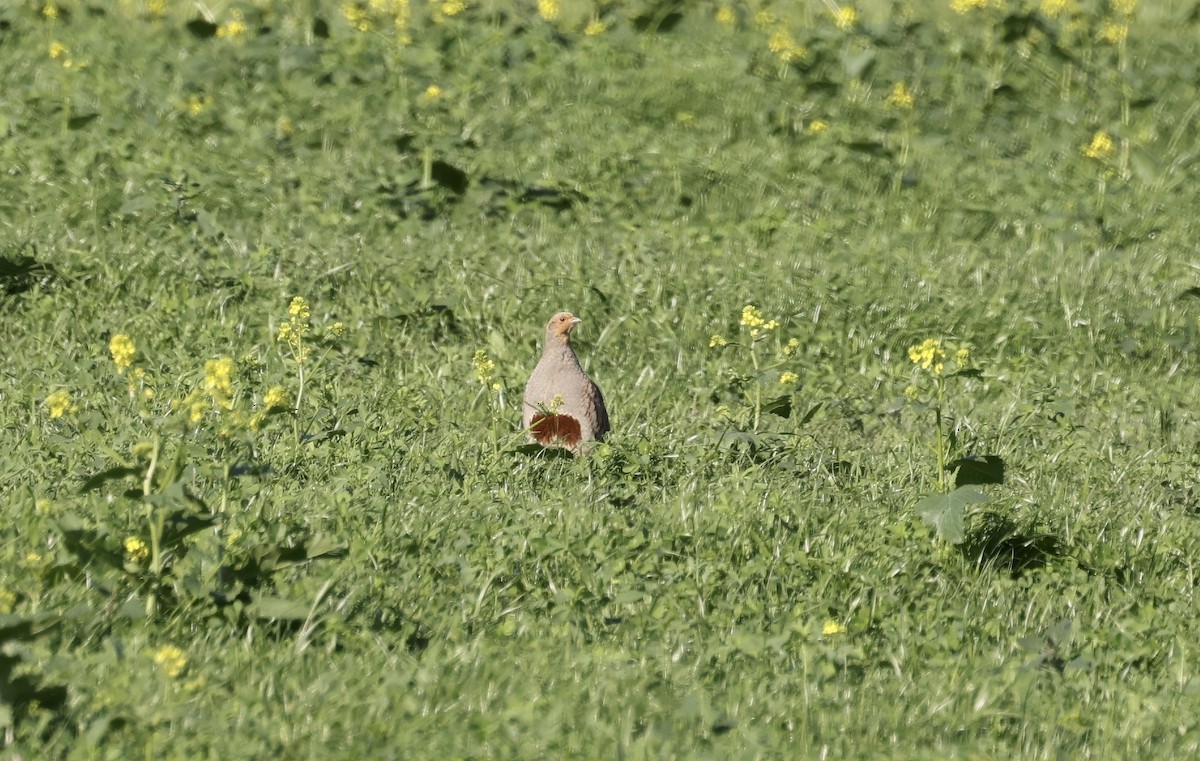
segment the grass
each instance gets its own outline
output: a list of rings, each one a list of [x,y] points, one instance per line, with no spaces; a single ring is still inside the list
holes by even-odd
[[[0,483],[6,496],[0,586],[0,712],[5,758],[1020,757],[1186,756],[1200,745],[1195,614],[1200,527],[1196,498],[1195,300],[1196,18],[1185,2],[1053,4],[902,11],[867,2],[844,29],[825,5],[602,3],[415,3],[397,26],[401,4],[221,3],[209,5],[59,2],[0,9],[0,277],[4,290]],[[517,405],[548,315],[565,307],[583,316],[576,349],[609,400],[613,434],[588,458],[549,457],[526,448]],[[909,348],[931,338],[970,348],[970,374],[937,378],[910,361]],[[943,495],[962,536],[921,518],[941,482],[978,491],[985,503]],[[938,462],[989,455],[984,484]],[[125,368],[109,352],[117,335],[137,350]]]

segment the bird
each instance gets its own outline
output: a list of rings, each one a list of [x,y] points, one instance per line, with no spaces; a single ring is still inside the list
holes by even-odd
[[[523,425],[535,441],[545,446],[563,447],[578,455],[585,452],[589,442],[602,440],[609,429],[609,418],[601,391],[583,370],[570,344],[570,333],[582,320],[567,310],[551,316],[546,328],[543,353],[525,386],[523,408]]]

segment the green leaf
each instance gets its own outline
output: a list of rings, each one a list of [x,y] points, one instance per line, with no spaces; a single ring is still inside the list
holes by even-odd
[[[964,541],[964,513],[967,505],[986,502],[987,496],[976,490],[967,488],[958,488],[946,494],[936,493],[927,496],[917,503],[916,508],[922,519],[934,527],[940,537],[944,540],[957,545]]]
[[[309,605],[277,597],[264,596],[256,599],[249,607],[249,613],[257,618],[289,621],[302,621],[307,619],[310,609]]]
[[[792,409],[792,394],[785,394],[764,403],[762,409],[763,412],[773,414],[785,418],[791,417]]]
[[[82,486],[81,490],[85,492],[95,490],[109,481],[131,477],[138,478],[142,476],[144,472],[141,468],[122,466],[117,466],[97,473],[89,477]]]

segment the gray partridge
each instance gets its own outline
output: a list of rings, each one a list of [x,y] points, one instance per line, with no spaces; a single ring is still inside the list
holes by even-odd
[[[570,333],[581,320],[569,312],[560,312],[552,317],[547,325],[543,354],[526,384],[523,408],[523,425],[540,444],[564,447],[578,454],[589,441],[602,439],[609,428],[608,416],[601,391],[584,372],[569,342]]]

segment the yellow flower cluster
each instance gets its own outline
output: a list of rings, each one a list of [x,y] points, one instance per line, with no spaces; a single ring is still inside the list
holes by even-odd
[[[1115,155],[1116,147],[1113,139],[1109,133],[1103,130],[1099,130],[1094,134],[1090,143],[1082,149],[1085,157],[1102,162],[1108,161]]]
[[[272,387],[264,394],[260,410],[249,419],[248,426],[251,431],[258,431],[271,413],[285,411],[290,408],[287,392],[282,386],[277,385]]]
[[[839,29],[844,30],[848,30],[854,28],[858,21],[858,14],[855,8],[848,6],[842,6],[833,13],[835,26]]]
[[[123,373],[125,369],[131,366],[136,355],[136,347],[130,338],[125,334],[116,334],[111,339],[109,345],[109,350],[113,361],[116,366],[119,373]]]
[[[126,555],[130,561],[137,563],[148,557],[149,553],[149,548],[143,540],[135,536],[130,536],[124,540],[123,545]]]
[[[1128,24],[1109,20],[1104,22],[1100,27],[1097,33],[1098,40],[1112,44],[1120,44],[1126,41],[1128,30]]]
[[[341,11],[348,24],[354,29],[361,32],[365,32],[370,31],[373,27],[373,19],[367,9],[354,2],[344,2],[341,6]]]
[[[910,347],[908,353],[911,361],[922,369],[931,371],[934,376],[942,376],[944,369],[945,352],[940,339],[928,339],[919,344]]]
[[[269,389],[263,398],[263,407],[269,410],[284,409],[287,405],[287,398],[286,393],[283,387],[277,385]]]
[[[1115,13],[1127,17],[1131,17],[1134,13],[1139,0],[1110,0],[1110,6]]]
[[[779,57],[781,61],[788,64],[803,61],[808,57],[808,49],[794,39],[791,33],[785,27],[781,26],[776,29],[768,40],[768,49]]]
[[[183,105],[183,110],[191,117],[198,117],[208,109],[212,102],[210,96],[191,94]]]
[[[797,338],[791,338],[784,347],[783,352],[784,356],[792,356],[799,349],[800,343]]]
[[[915,105],[915,95],[907,86],[904,82],[897,82],[894,86],[886,102],[888,106],[900,111],[911,111]]]
[[[478,350],[474,353],[473,360],[473,368],[475,377],[480,384],[494,391],[500,391],[502,387],[500,383],[495,381],[493,376],[496,366],[494,361],[490,359],[484,350]]]
[[[1048,18],[1055,19],[1063,15],[1074,13],[1078,8],[1077,0],[1042,0],[1040,7],[1040,12]]]
[[[812,135],[818,135],[827,131],[830,125],[828,121],[821,119],[815,119],[808,124],[807,128],[807,132]]]
[[[303,339],[312,330],[309,321],[311,314],[311,309],[307,301],[303,297],[295,296],[289,304],[289,320],[281,324],[277,337],[278,341],[288,344],[298,364],[303,364],[307,354],[306,348],[303,343]]]
[[[173,645],[164,645],[156,650],[153,655],[153,661],[160,670],[170,678],[178,677],[187,668],[188,660],[183,650]]]
[[[737,20],[735,12],[728,6],[723,5],[719,7],[715,13],[715,20],[720,24],[727,26],[731,26],[735,24]]]
[[[69,412],[77,410],[77,407],[72,406],[70,395],[66,390],[60,390],[49,395],[44,402],[50,419],[56,419],[62,417]]]
[[[988,8],[993,3],[989,0],[950,0],[950,8],[955,12],[961,14],[965,14],[975,10],[980,10]]]
[[[791,387],[797,385],[799,381],[799,376],[795,372],[789,371],[785,371],[780,376],[779,381],[780,385]]]
[[[368,32],[375,28],[377,16],[390,16],[398,33],[398,41],[405,45],[412,41],[407,31],[411,18],[410,0],[369,0],[365,3],[348,0],[340,5],[341,13],[351,28],[361,32]],[[466,3],[462,0],[444,0],[434,13],[434,21],[441,22],[447,17],[457,15],[466,9]]]
[[[604,33],[607,29],[607,25],[598,19],[594,18],[586,25],[583,31],[585,36],[598,36]]]
[[[215,360],[207,360],[204,366],[205,376],[203,385],[204,389],[219,407],[226,409],[231,409],[233,405],[232,400],[233,393],[232,376],[234,365],[232,358],[228,357],[222,357]]]
[[[216,33],[217,38],[226,39],[239,40],[245,36],[248,28],[245,22],[244,17],[241,11],[235,8],[231,13],[230,20],[218,26]]]
[[[15,593],[5,588],[0,588],[0,614],[5,615],[11,614],[17,601]]]
[[[775,319],[766,320],[758,309],[752,305],[747,305],[743,308],[740,325],[747,328],[752,339],[757,339],[761,335],[779,328],[779,324]]]
[[[558,19],[560,14],[561,8],[560,0],[537,0],[537,8],[539,16],[546,21],[554,21]]]
[[[718,334],[711,335],[709,342],[709,348],[718,348],[726,346],[728,342],[724,337]]]

